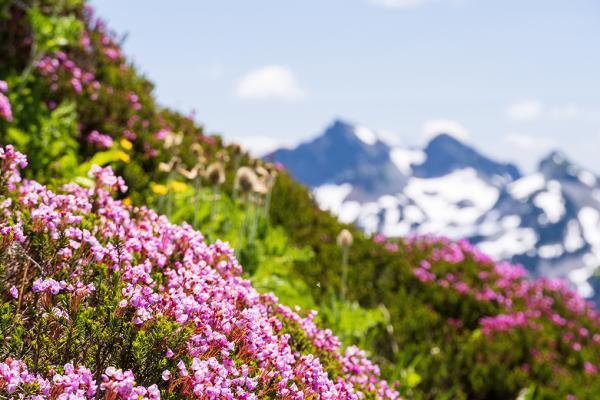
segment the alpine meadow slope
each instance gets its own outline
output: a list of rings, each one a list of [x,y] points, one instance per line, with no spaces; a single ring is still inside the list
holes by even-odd
[[[121,53],[120,38],[82,0],[9,1],[0,2],[0,169],[0,274],[0,334],[0,397],[37,399],[74,398],[90,399],[187,398],[212,399],[347,399],[408,398],[420,399],[595,398],[599,392],[600,318],[594,306],[559,281],[527,279],[524,269],[491,259],[466,241],[427,236],[395,238],[366,234],[321,210],[308,190],[279,165],[252,158],[237,145],[225,145],[220,137],[209,135],[189,117],[157,105],[152,86]],[[360,159],[380,158],[381,168],[360,170],[352,179],[392,178],[394,155],[386,159],[368,151]],[[358,139],[373,144],[373,136],[363,129]]]

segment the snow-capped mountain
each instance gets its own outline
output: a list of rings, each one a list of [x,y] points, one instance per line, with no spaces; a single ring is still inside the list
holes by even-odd
[[[322,135],[293,149],[278,150],[266,157],[283,163],[296,178],[313,189],[315,198],[322,208],[332,211],[342,222],[355,223],[369,233],[380,232],[388,236],[402,236],[415,233],[444,235],[455,238],[468,238],[491,256],[522,264],[534,275],[568,279],[582,296],[600,298],[600,281],[591,275],[600,264],[600,180],[596,175],[573,164],[562,153],[554,152],[541,161],[536,172],[523,176],[515,165],[495,161],[453,136],[442,133],[434,138],[422,149],[392,146],[379,139],[374,131],[336,120]]]
[[[405,184],[406,178],[402,172],[398,169],[391,158],[389,145],[378,139],[374,132],[365,127],[356,127],[341,121],[335,121],[322,135],[308,143],[302,144],[293,150],[281,149],[270,155],[285,165],[299,181],[311,187],[318,187],[325,184],[350,184],[353,189],[345,196],[349,200],[367,201],[376,199],[380,196],[392,192],[400,191]]]

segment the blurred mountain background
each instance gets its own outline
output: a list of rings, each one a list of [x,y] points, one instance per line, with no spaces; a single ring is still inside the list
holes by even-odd
[[[423,148],[397,146],[387,143],[374,130],[337,119],[319,136],[292,149],[282,148],[271,153],[265,158],[283,163],[296,179],[310,187],[319,205],[335,214],[343,222],[356,224],[368,233],[396,237],[419,234],[441,235],[456,239],[467,238],[494,258],[524,265],[532,275],[567,279],[582,296],[599,300],[600,281],[593,275],[600,262],[600,181],[595,173],[580,166],[558,151],[551,152],[538,162],[538,168],[525,174],[514,164],[496,160],[452,134],[441,132],[430,139]]]

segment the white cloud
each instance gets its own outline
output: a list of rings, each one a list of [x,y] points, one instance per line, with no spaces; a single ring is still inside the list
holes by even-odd
[[[580,106],[573,104],[567,104],[565,105],[552,107],[547,110],[547,114],[551,117],[557,119],[571,119],[578,118],[584,115],[585,111]]]
[[[557,143],[554,139],[546,137],[541,137],[529,134],[517,133],[512,133],[505,136],[505,142],[510,145],[518,149],[523,150],[547,151],[549,149],[557,147]]]
[[[537,100],[522,100],[514,103],[510,105],[507,110],[507,114],[510,119],[516,121],[530,121],[539,118],[541,115],[543,110],[543,106],[541,102]]]
[[[551,118],[561,120],[585,120],[589,121],[594,122],[600,121],[600,108],[596,107],[585,107],[575,104],[571,103],[552,107],[547,110],[546,114]]]
[[[379,130],[377,130],[377,134],[380,139],[387,144],[393,146],[401,145],[403,141],[402,140],[402,136],[399,132],[391,130],[383,129]]]
[[[228,138],[230,142],[239,144],[243,150],[247,151],[254,157],[261,157],[279,148],[292,148],[297,145],[297,141],[262,135],[253,135],[249,136],[237,136]]]
[[[298,100],[306,96],[305,90],[301,87],[293,73],[288,67],[280,65],[268,65],[249,72],[241,80],[237,88],[237,96],[242,99],[264,100],[271,99]]]
[[[461,124],[454,120],[446,119],[433,119],[425,122],[423,126],[423,136],[425,139],[429,139],[442,133],[444,133],[456,137],[456,138],[464,141],[469,139],[469,133]]]
[[[370,3],[381,6],[391,8],[406,9],[410,8],[414,8],[430,2],[430,0],[370,0]]]
[[[461,5],[467,0],[368,0],[371,4],[379,6],[388,8],[401,9],[411,9],[416,8],[423,5],[433,3],[448,3],[452,5]]]
[[[591,108],[571,103],[548,106],[543,105],[541,101],[532,99],[520,101],[510,104],[507,110],[507,114],[510,119],[514,121],[523,122],[543,119],[562,120],[584,120],[595,121],[600,120],[600,109]]]

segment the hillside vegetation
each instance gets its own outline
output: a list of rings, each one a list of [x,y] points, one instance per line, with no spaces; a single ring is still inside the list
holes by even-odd
[[[33,396],[71,398],[187,398],[393,398],[398,395],[420,399],[505,399],[519,396],[544,399],[594,399],[600,392],[600,315],[561,282],[527,279],[522,268],[491,260],[467,243],[432,237],[414,237],[397,240],[367,236],[318,209],[309,192],[278,166],[251,158],[237,145],[225,145],[219,136],[209,135],[189,117],[158,106],[152,94],[153,87],[122,54],[118,38],[81,0],[1,1],[0,8],[0,131],[2,175],[0,179],[2,298],[0,313],[0,397]],[[379,370],[355,345],[366,350],[395,389],[379,378]]]

